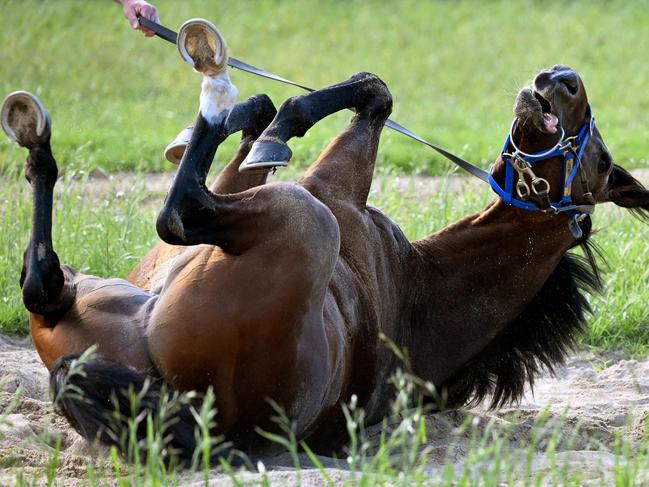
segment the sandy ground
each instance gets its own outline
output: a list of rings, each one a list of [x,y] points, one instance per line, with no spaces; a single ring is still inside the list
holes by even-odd
[[[520,450],[521,459],[525,457],[530,439],[530,430],[542,414],[548,414],[549,429],[562,423],[557,459],[581,471],[585,478],[601,483],[610,478],[615,464],[614,447],[615,437],[618,433],[634,441],[640,441],[649,418],[649,360],[641,361],[611,358],[607,360],[583,352],[576,355],[557,371],[556,377],[544,376],[537,381],[534,394],[529,390],[520,404],[491,413],[478,407],[472,410],[441,413],[427,417],[427,427],[431,433],[429,474],[434,476],[450,460],[461,470],[470,442],[468,435],[458,435],[455,430],[472,413],[483,426],[491,422],[508,431],[508,442],[513,451]],[[27,477],[44,471],[58,438],[62,441],[58,476],[67,486],[86,479],[86,457],[98,453],[72,430],[53,412],[48,396],[48,375],[29,340],[0,335],[0,379],[5,386],[0,396],[0,404],[5,412],[12,411],[0,422],[0,484],[7,485],[21,470]],[[283,456],[266,460],[270,480],[276,485],[292,485],[296,480],[289,457]],[[350,474],[332,459],[320,458],[333,480],[341,480]],[[327,485],[318,470],[307,469],[301,472],[303,485]],[[534,458],[532,473],[548,471],[554,467],[547,455],[540,453]],[[229,478],[221,474],[213,477],[214,485],[230,485]],[[259,480],[255,473],[242,473],[241,480]],[[201,477],[185,478],[189,484],[201,485]],[[18,397],[16,392],[20,387],[23,393]],[[311,465],[303,456],[303,465]],[[373,439],[371,427],[368,436]]]
[[[432,415],[427,418],[429,430],[436,433],[428,447],[431,451],[429,473],[433,476],[450,461],[462,470],[470,439],[455,432],[469,414],[474,414],[483,425],[496,423],[509,431],[508,439],[510,446],[524,458],[532,425],[544,414],[549,414],[548,424],[562,423],[565,433],[559,442],[557,460],[566,463],[596,484],[608,484],[615,466],[614,445],[616,433],[639,442],[649,422],[649,361],[627,360],[620,356],[599,357],[582,352],[573,356],[566,365],[557,370],[556,377],[544,376],[538,380],[533,395],[530,390],[518,406],[491,412],[478,408],[468,411],[451,412]],[[6,414],[0,421],[0,485],[10,484],[18,473],[23,472],[27,477],[39,473],[43,483],[46,478],[42,475],[57,441],[62,442],[57,478],[69,485],[85,480],[87,457],[98,453],[68,427],[65,421],[53,413],[48,396],[48,375],[29,340],[0,335],[0,380],[4,385],[0,398],[0,406]],[[142,181],[142,177],[129,174],[106,176],[99,173],[92,176],[87,194],[98,198],[110,191],[128,191]],[[439,190],[441,182],[439,178],[404,177],[396,179],[396,188],[403,192],[415,192],[424,199]],[[296,481],[295,471],[288,467],[291,463],[288,458],[268,459],[271,483],[279,485],[293,485]],[[146,190],[151,193],[151,204],[159,204],[170,183],[171,174],[146,175]],[[480,183],[472,179],[452,176],[446,183],[452,192],[476,189]],[[333,481],[342,480],[351,474],[331,459],[321,458]],[[303,485],[327,485],[318,470],[302,470],[301,479]],[[547,471],[555,467],[547,455],[539,452],[533,460],[533,473]],[[395,188],[395,179],[385,180],[377,178],[373,189]],[[228,477],[216,475],[212,480],[213,485],[230,485]],[[635,171],[634,175],[643,182],[649,182],[649,171]],[[244,481],[259,480],[259,475],[244,472],[240,477]],[[202,478],[185,478],[187,485],[202,485]],[[303,458],[305,465],[311,464]]]

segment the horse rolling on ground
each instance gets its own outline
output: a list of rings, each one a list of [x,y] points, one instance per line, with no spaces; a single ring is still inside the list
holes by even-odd
[[[25,173],[34,193],[34,221],[20,282],[36,349],[51,372],[54,391],[61,388],[72,359],[95,343],[99,353],[85,365],[86,374],[67,378],[87,396],[62,399],[59,409],[84,437],[115,443],[109,411],[114,402],[125,416],[131,413],[125,389],[139,390],[152,380],[140,407],[155,409],[163,384],[180,391],[213,389],[218,410],[216,430],[237,448],[252,454],[269,448],[254,427],[271,428],[269,397],[281,406],[294,423],[297,436],[323,452],[337,447],[346,439],[341,405],[355,393],[370,425],[388,413],[392,389],[386,380],[401,363],[380,338],[381,332],[409,354],[412,373],[434,384],[452,408],[490,396],[494,407],[518,399],[539,368],[560,363],[582,329],[588,306],[584,294],[602,286],[588,242],[593,204],[609,201],[647,217],[649,192],[625,170],[615,165],[593,121],[583,83],[577,73],[563,65],[544,70],[517,96],[511,140],[492,168],[493,186],[503,194],[484,209],[414,243],[387,216],[367,204],[380,134],[393,104],[387,86],[372,73],[360,73],[339,84],[285,101],[278,113],[264,94],[237,104],[224,60],[197,48],[195,67],[204,74],[199,111],[194,131],[156,223],[161,240],[126,280],[86,276],[60,263],[51,240],[53,190],[58,171],[50,146],[50,118],[34,96],[21,91],[7,98],[3,110],[5,124],[14,140],[29,150]],[[349,107],[356,112],[350,124],[329,145],[298,183],[265,183],[269,167],[286,163],[291,154],[286,142],[330,114]],[[195,421],[185,406],[170,430],[171,443],[185,459],[193,455]],[[205,183],[216,149],[230,134],[243,131],[238,151],[208,190]],[[561,150],[527,165],[520,162],[525,155],[558,145]],[[567,253],[578,244],[586,249],[585,259]],[[264,171],[238,172],[245,158],[244,168]]]

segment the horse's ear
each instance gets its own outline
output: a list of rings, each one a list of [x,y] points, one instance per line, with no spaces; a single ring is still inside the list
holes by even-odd
[[[607,199],[619,206],[626,208],[649,211],[649,191],[627,171],[618,165],[614,165],[613,170],[609,176],[607,187]]]

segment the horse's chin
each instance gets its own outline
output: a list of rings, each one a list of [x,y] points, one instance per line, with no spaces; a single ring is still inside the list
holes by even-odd
[[[528,127],[533,127],[544,134],[553,134],[557,133],[559,122],[557,115],[553,113],[552,107],[549,101],[544,98],[539,92],[529,87],[525,87],[518,93],[514,107],[514,112],[519,122]]]

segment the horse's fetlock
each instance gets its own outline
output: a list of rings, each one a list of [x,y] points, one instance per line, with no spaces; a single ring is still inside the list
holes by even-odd
[[[255,106],[254,104],[255,115],[253,119],[253,126],[251,132],[258,137],[263,131],[272,121],[277,114],[277,110],[270,97],[265,94],[260,94],[252,97],[251,99],[254,100]]]
[[[40,177],[45,179],[48,182],[55,182],[58,176],[58,169],[54,158],[49,150],[41,148],[37,148],[31,150],[25,164],[25,175],[28,181],[31,183]]]
[[[356,105],[358,112],[367,112],[382,118],[387,118],[392,111],[393,101],[391,94],[385,85],[375,83],[372,85],[367,87],[358,98],[360,98]]]
[[[368,81],[374,79],[379,79],[378,76],[373,73],[369,72],[359,72],[355,73],[349,77],[349,81],[355,82],[358,81]]]
[[[264,94],[257,94],[250,98],[255,101],[256,107],[257,107],[258,115],[262,116],[272,112],[274,117],[277,111],[274,104],[272,100],[268,95]]]

